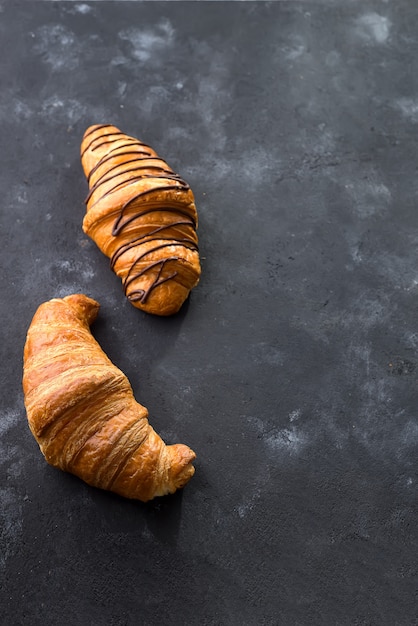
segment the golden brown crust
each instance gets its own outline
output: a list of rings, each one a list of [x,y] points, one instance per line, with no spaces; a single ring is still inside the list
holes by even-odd
[[[142,142],[123,133],[115,126],[105,124],[91,126],[86,130],[81,145],[81,162],[89,184],[89,193],[86,199],[87,211],[83,221],[83,231],[92,238],[105,255],[111,259],[111,267],[121,279],[126,296],[134,306],[150,313],[161,315],[170,315],[177,312],[199,280],[201,271],[197,243],[197,215],[193,194],[188,184],[178,176],[154,150]]]
[[[91,334],[89,327],[98,314],[99,304],[81,293],[59,299],[54,299],[40,305],[34,316],[28,331],[24,351],[23,389],[29,426],[47,461],[52,465],[76,475],[90,485],[113,491],[125,497],[147,501],[156,496],[168,494],[185,485],[194,473],[193,461],[196,454],[183,443],[167,446],[149,424],[147,409],[135,401],[129,380],[107,357]]]

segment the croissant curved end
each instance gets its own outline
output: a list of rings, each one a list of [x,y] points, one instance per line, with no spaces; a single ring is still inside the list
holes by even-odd
[[[184,487],[185,485],[195,473],[195,469],[192,464],[196,457],[196,453],[187,446],[183,444],[175,444],[168,447],[172,456],[171,471],[171,480],[175,490]]]
[[[95,321],[99,312],[100,306],[98,302],[90,298],[83,294],[73,294],[62,299],[67,302],[79,315],[81,319],[86,321],[89,326]]]

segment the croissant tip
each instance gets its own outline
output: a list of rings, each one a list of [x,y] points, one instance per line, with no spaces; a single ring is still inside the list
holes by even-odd
[[[173,458],[173,462],[171,466],[171,476],[173,485],[175,489],[179,489],[185,486],[187,482],[191,479],[195,472],[195,468],[192,463],[196,458],[196,453],[187,446],[183,444],[176,444],[170,447]]]
[[[95,320],[98,314],[100,308],[100,304],[95,300],[82,293],[77,294],[72,294],[62,299],[75,309],[85,318],[89,325]]]

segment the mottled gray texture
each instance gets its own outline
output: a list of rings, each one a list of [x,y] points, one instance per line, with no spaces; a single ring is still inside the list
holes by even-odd
[[[2,624],[21,626],[256,625],[407,626],[418,623],[417,597],[418,291],[417,137],[418,123],[418,5],[415,0],[343,2],[25,2],[0,0],[0,119],[2,143],[0,175],[1,297],[2,332],[0,442],[0,607]],[[139,400],[149,408],[151,422],[167,441],[188,443],[198,454],[196,475],[183,493],[142,506],[98,491],[46,465],[27,427],[20,381],[24,336],[35,309],[43,300],[80,290],[98,299],[103,308],[93,331],[105,350],[129,377]],[[81,137],[88,124],[110,122],[149,143],[192,185],[198,206],[203,278],[180,314],[168,320],[147,316],[129,305],[105,258],[81,231],[86,187],[78,156]]]

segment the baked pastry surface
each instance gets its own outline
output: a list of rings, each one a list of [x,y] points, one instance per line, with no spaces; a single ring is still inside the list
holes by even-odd
[[[108,124],[90,126],[85,132],[81,145],[81,163],[89,185],[89,191],[86,201],[87,211],[83,221],[83,231],[93,239],[102,252],[110,258],[111,268],[121,279],[125,294],[133,305],[149,313],[160,315],[170,315],[177,312],[199,280],[201,272],[196,229],[198,219],[192,190],[151,147]]]
[[[112,491],[122,496],[144,501],[173,492],[185,485],[194,473],[193,461],[196,453],[183,444],[166,445],[149,424],[147,408],[136,402],[129,380],[108,358],[90,332],[90,325],[98,314],[100,304],[82,294],[76,294],[60,299],[54,299],[39,305],[28,330],[24,351],[23,391],[29,426],[48,463],[63,470],[74,474],[90,485]]]

